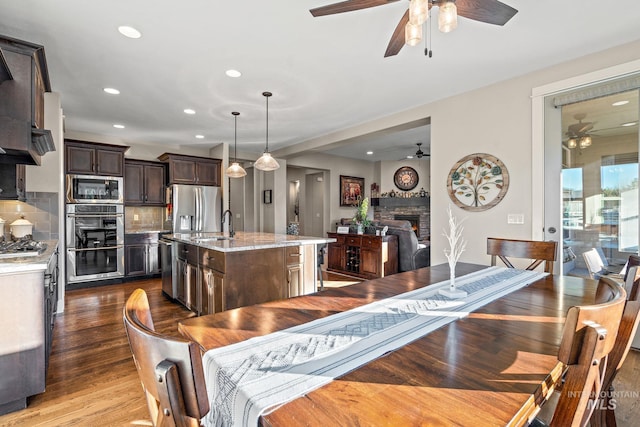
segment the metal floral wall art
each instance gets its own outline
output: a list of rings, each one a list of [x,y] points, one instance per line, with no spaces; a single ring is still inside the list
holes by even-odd
[[[504,198],[509,186],[509,175],[506,167],[497,157],[483,153],[476,153],[467,156],[460,160],[452,167],[447,180],[447,187],[450,198],[460,208],[471,211],[481,211],[486,210],[496,205]]]

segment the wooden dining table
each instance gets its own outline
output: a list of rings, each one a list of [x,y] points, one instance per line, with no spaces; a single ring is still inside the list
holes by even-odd
[[[564,370],[557,357],[566,312],[570,306],[593,303],[597,282],[590,279],[554,275],[548,276],[485,305],[479,309],[365,365],[261,417],[260,424],[270,426],[402,426],[406,425],[451,426],[487,426],[526,425]],[[449,279],[449,266],[444,264],[401,273],[340,288],[328,288],[318,293],[246,307],[184,320],[179,323],[179,332],[199,344],[204,351],[278,331]],[[455,274],[459,276],[486,268],[481,265],[458,263]]]

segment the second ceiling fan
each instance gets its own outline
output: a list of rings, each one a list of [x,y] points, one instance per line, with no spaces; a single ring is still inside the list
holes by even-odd
[[[384,57],[393,56],[399,53],[405,43],[414,46],[420,42],[422,35],[422,24],[426,21],[430,9],[435,6],[439,6],[439,27],[442,32],[449,32],[457,26],[457,15],[482,22],[498,25],[504,25],[516,14],[517,10],[497,0],[410,0],[409,7],[398,23],[386,49]],[[309,10],[311,14],[315,17],[359,10],[379,6],[398,1],[399,0],[348,0]]]

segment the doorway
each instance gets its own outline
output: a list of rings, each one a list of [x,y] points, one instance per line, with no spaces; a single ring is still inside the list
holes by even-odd
[[[640,115],[638,104],[639,96],[638,90],[634,89],[560,105],[560,135],[546,135],[545,148],[545,170],[552,173],[546,173],[545,208],[547,215],[551,216],[550,208],[562,213],[558,233],[554,233],[549,226],[544,237],[559,241],[560,250],[559,271],[564,275],[591,277],[594,270],[621,271],[630,254],[638,254],[638,242],[640,238],[639,213],[638,119]],[[600,267],[588,267],[584,253],[597,251]],[[555,121],[549,116],[558,116],[557,112],[547,111],[545,118],[550,124]],[[552,178],[558,176],[554,171],[559,169],[559,180]],[[555,202],[551,194],[559,194]]]

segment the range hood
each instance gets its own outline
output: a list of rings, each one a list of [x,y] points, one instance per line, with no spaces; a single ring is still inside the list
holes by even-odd
[[[38,129],[32,126],[29,121],[18,120],[5,116],[0,118],[0,148],[5,152],[0,154],[0,163],[5,164],[17,164],[40,165],[41,161],[41,156],[50,151],[55,151],[55,146],[51,132],[45,129]]]

